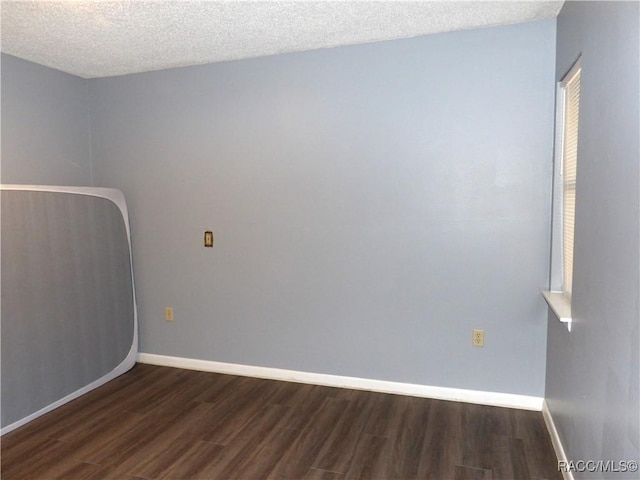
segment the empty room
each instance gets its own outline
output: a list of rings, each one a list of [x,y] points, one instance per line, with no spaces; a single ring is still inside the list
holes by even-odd
[[[1,0],[1,479],[77,479],[398,479],[639,479],[640,444],[640,1],[285,1]]]

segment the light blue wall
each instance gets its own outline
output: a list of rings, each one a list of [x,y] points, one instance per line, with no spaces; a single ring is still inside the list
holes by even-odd
[[[553,127],[555,19],[532,23],[94,80],[89,83],[96,184],[123,189],[131,211],[142,352],[431,385],[543,396],[548,312],[539,292],[547,286]],[[486,329],[486,347],[471,347],[472,328]],[[215,248],[202,248],[203,230],[214,230]],[[175,323],[164,322],[163,306],[175,307]]]
[[[87,80],[10,56],[2,53],[1,87],[2,113],[1,140],[2,144],[1,179],[3,183],[90,186],[92,182],[90,134],[87,94]]]
[[[639,2],[566,2],[558,19],[556,78],[561,79],[581,52],[583,61],[581,85],[573,296],[572,311],[575,321],[571,334],[550,313],[549,320],[546,395],[549,407],[570,460],[639,460],[639,432],[640,410],[639,378],[640,311],[639,252],[640,244],[639,165],[640,29]],[[637,474],[626,473],[614,478],[637,478]],[[576,478],[589,478],[589,474],[577,474]],[[602,473],[594,473],[591,477],[601,477]]]

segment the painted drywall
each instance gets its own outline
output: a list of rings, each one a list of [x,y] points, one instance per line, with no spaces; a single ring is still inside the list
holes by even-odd
[[[532,23],[101,79],[89,81],[95,182],[123,190],[130,206],[142,352],[233,363],[421,384],[543,396],[546,350],[546,307],[539,293],[548,283],[549,204],[552,167],[555,19]],[[471,347],[472,328],[485,328],[485,348]],[[203,231],[214,231],[215,247],[203,248]],[[164,321],[164,306],[174,306],[175,322]]]
[[[556,80],[561,79],[581,53],[582,60],[574,263],[574,278],[572,308],[574,323],[570,334],[550,313],[549,318],[546,399],[569,460],[639,460],[640,379],[639,356],[640,333],[639,232],[639,130],[640,14],[638,2],[566,2],[558,18]],[[576,478],[637,478],[637,473],[629,473],[575,472]]]
[[[1,132],[2,138],[1,182],[9,184],[29,184],[91,186],[91,150],[87,95],[87,80],[10,56],[1,54],[1,109],[2,113]]]

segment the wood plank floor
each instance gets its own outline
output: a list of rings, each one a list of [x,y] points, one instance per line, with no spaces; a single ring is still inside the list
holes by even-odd
[[[1,444],[2,480],[75,479],[283,479],[496,479],[562,479],[541,413],[476,405],[192,371],[138,364],[128,373],[74,401],[2,437]]]

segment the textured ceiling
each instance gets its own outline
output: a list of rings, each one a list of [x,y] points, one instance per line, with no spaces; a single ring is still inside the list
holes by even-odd
[[[309,1],[238,1],[62,0],[54,1],[32,0],[1,0],[1,47],[3,52],[86,78],[100,77],[320,48],[362,43],[479,27],[517,23],[558,15],[562,1]]]

